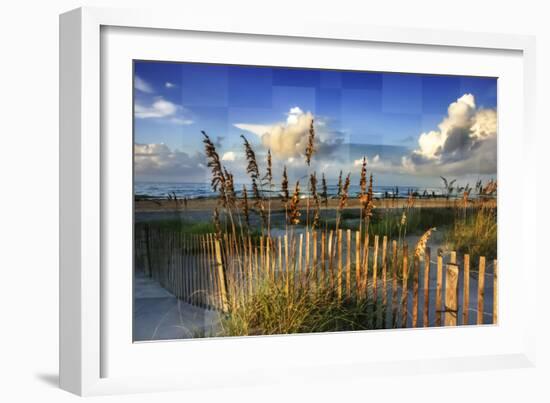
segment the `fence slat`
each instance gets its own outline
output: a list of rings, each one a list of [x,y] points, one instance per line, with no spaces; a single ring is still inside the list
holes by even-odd
[[[397,285],[398,283],[397,274],[398,256],[397,241],[393,240],[392,243],[392,286],[392,312],[391,317],[392,322],[392,327],[397,327],[397,310],[398,306],[397,293]]]
[[[419,257],[415,254],[413,262],[413,291],[412,314],[412,326],[413,328],[417,327],[418,317],[418,303],[419,295],[418,297],[419,279],[419,268],[420,264]]]
[[[424,258],[424,296],[423,319],[423,324],[424,328],[429,326],[429,298],[430,268],[431,264],[430,260],[431,256],[431,251],[429,247],[425,247]]]
[[[329,283],[331,288],[334,288],[334,277],[333,256],[333,230],[330,230],[328,242],[328,249],[329,269],[329,275],[330,279]]]
[[[302,275],[302,271],[303,251],[303,234],[300,234],[299,237],[299,242],[298,261],[298,267],[299,279],[301,279]]]
[[[493,262],[493,324],[497,324],[498,322],[498,261],[495,259]]]
[[[349,299],[351,298],[351,255],[352,251],[351,246],[351,230],[347,228],[346,235],[347,252],[346,255],[346,298]]]
[[[275,271],[275,278],[282,278],[283,273],[282,271],[283,267],[282,248],[282,238],[280,235],[278,238],[278,245],[277,243],[278,251],[278,267]]]
[[[448,264],[446,272],[445,299],[445,326],[457,326],[458,302],[458,267],[454,264]]]
[[[306,230],[306,237],[305,254],[306,252],[305,261],[305,278],[309,277],[310,269],[310,234],[309,230]]]
[[[464,254],[464,262],[463,285],[463,324],[468,325],[469,323],[469,317],[470,295],[470,258],[469,254]]]
[[[408,317],[408,257],[408,245],[405,241],[403,244],[403,258],[402,256],[403,266],[402,295],[402,314],[401,323],[402,327],[407,327]]]
[[[313,230],[315,231],[312,231],[312,267],[311,279],[314,285],[316,284],[317,278],[318,263],[317,248],[317,231]]]
[[[321,234],[321,261],[320,274],[320,278],[319,283],[323,289],[326,285],[326,249],[325,251],[326,245],[326,232],[322,231]]]
[[[225,278],[222,259],[220,241],[216,239],[215,242],[215,248],[216,262],[218,270],[218,274],[220,287],[220,295],[222,303],[222,312],[228,312],[229,308],[227,295]]]
[[[436,290],[436,317],[435,326],[441,326],[442,312],[442,275],[443,259],[440,253],[438,253],[437,262],[437,267]]]
[[[285,289],[288,294],[289,291],[290,278],[289,263],[289,255],[288,246],[289,248],[288,241],[288,236],[286,233],[284,236],[285,262],[285,266],[284,270],[285,280]]]
[[[382,249],[382,303],[384,307],[387,303],[387,243],[388,241],[387,236],[383,236]]]
[[[357,300],[360,296],[361,271],[360,263],[361,255],[361,232],[356,230],[355,235],[356,244],[355,247],[355,272],[356,276],[355,283],[355,293]]]
[[[479,267],[478,271],[479,275],[478,282],[478,297],[477,318],[477,324],[479,325],[483,324],[484,306],[484,297],[485,275],[485,257],[479,257]]]
[[[364,240],[363,259],[362,270],[361,268],[363,278],[361,288],[362,294],[365,299],[367,296],[368,277],[369,269],[368,271],[369,263],[369,234],[366,232]]]
[[[338,263],[337,284],[337,292],[338,302],[341,302],[342,296],[342,269],[343,271],[342,262],[342,229],[338,230],[337,240],[338,246],[338,257],[337,259]]]

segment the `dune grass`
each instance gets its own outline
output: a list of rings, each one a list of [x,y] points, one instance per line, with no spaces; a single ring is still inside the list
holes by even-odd
[[[266,278],[255,289],[255,293],[247,297],[239,291],[231,297],[233,307],[228,315],[221,322],[222,335],[227,336],[265,335],[365,330],[384,327],[372,319],[378,317],[373,312],[379,313],[382,318],[384,308],[381,303],[375,304],[370,296],[366,298],[353,298],[349,300],[338,301],[336,290],[330,286],[318,287],[308,281],[306,285],[302,284],[290,290],[286,288],[284,282]]]
[[[457,210],[457,215],[454,224],[449,230],[446,235],[446,243],[451,250],[455,250],[460,253],[467,253],[475,262],[480,256],[484,256],[488,259],[493,259],[497,257],[497,209],[484,203],[480,203],[472,209],[461,210]]]

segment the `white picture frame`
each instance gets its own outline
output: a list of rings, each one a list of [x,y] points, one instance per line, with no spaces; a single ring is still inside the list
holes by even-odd
[[[514,266],[522,280],[536,275],[535,255],[526,253],[520,263],[506,247],[515,238],[517,256],[533,242],[527,235],[535,233],[535,213],[523,199],[527,193],[521,192],[512,203],[513,181],[533,193],[535,188],[534,132],[535,48],[534,38],[526,36],[374,27],[322,22],[286,27],[275,22],[238,19],[208,20],[161,11],[82,8],[60,15],[60,381],[62,388],[80,395],[88,395],[245,385],[313,379],[334,378],[334,368],[342,379],[383,373],[394,374],[525,367],[534,365],[534,300],[534,292],[522,286],[512,293],[512,278],[505,269]],[[157,58],[171,58],[172,44],[188,31],[197,37],[215,34],[214,42],[234,37],[277,43],[288,41],[303,47],[318,40],[335,51],[348,43],[361,51],[361,46],[394,47],[396,52],[447,52],[451,58],[463,51],[488,59],[490,65],[478,66],[479,74],[490,75],[501,68],[505,78],[499,100],[499,166],[499,209],[516,208],[515,218],[499,218],[500,303],[499,326],[466,328],[361,332],[337,334],[239,338],[132,344],[128,337],[127,322],[119,322],[128,306],[109,298],[114,287],[120,287],[121,301],[131,299],[131,283],[111,276],[108,268],[114,252],[122,257],[132,249],[127,238],[132,231],[116,221],[121,217],[131,218],[129,199],[114,197],[118,178],[123,182],[132,168],[126,162],[115,166],[109,162],[113,152],[125,148],[128,138],[115,142],[104,134],[125,121],[109,121],[111,109],[131,124],[127,92],[105,82],[103,74],[127,74],[114,59],[112,70],[103,58],[112,56],[107,49],[122,49],[117,33],[134,37],[141,28],[143,36],[142,49],[148,49],[157,41]],[[357,353],[357,346],[399,342],[403,338],[419,347],[416,353],[398,351],[388,357],[372,350],[369,354]],[[477,68],[466,60],[449,70],[435,64],[430,73],[457,74]],[[122,236],[124,245],[117,253],[110,250],[106,241],[110,228]],[[259,59],[266,64],[274,62],[257,51],[246,57],[236,54],[233,62],[247,64]],[[515,173],[504,164],[514,150],[522,161],[522,173]],[[216,360],[229,359],[237,363],[230,374],[208,365]],[[341,353],[317,358],[314,351],[321,346],[342,348]],[[133,371],[135,359],[156,370],[163,363],[165,371]],[[421,61],[412,61],[403,70],[417,72],[425,69]],[[144,55],[132,54],[132,46],[115,54],[126,60]],[[522,228],[513,235],[501,229],[516,222]],[[175,364],[166,358],[185,352],[186,360]],[[501,66],[491,65],[491,58],[503,56]],[[519,105],[521,112],[509,118],[502,112],[516,110]],[[104,34],[110,30],[116,35],[107,43]],[[201,51],[194,50],[193,60],[201,59]],[[228,56],[220,55],[216,61],[227,61]],[[321,63],[312,53],[312,64]],[[148,40],[152,29],[158,35]],[[522,135],[512,136],[512,127]],[[452,341],[446,348],[443,340]],[[442,348],[429,350],[430,345]],[[520,317],[519,312],[531,312]]]

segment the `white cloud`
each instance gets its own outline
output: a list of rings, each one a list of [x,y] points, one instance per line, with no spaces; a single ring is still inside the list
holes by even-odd
[[[402,158],[402,166],[407,172],[425,174],[453,174],[458,175],[471,174],[496,174],[497,154],[496,138],[497,134],[497,110],[477,108],[475,98],[472,94],[465,94],[449,105],[447,116],[438,124],[438,129],[420,135],[418,139],[418,147],[408,156]]]
[[[152,86],[144,80],[140,78],[137,74],[134,78],[134,86],[136,90],[146,93],[150,93],[149,94],[154,92]]]
[[[173,88],[177,86],[173,83],[169,82],[165,82],[165,87],[168,88]]]
[[[177,177],[187,180],[204,180],[207,170],[204,164],[205,160],[205,156],[199,153],[191,155],[181,151],[172,149],[163,143],[154,143],[152,144],[134,144],[134,164],[135,172],[137,177],[143,179],[151,178],[158,179],[176,178]]]
[[[300,108],[296,106],[296,107],[291,108],[287,115],[287,124],[291,125],[294,124],[298,123],[299,117],[304,114],[304,113],[301,108]]]
[[[177,105],[174,104],[161,98],[159,98],[153,102],[150,106],[144,106],[140,104],[135,104],[135,117],[145,119],[148,118],[161,118],[174,115],[177,111]]]
[[[222,157],[222,161],[234,161],[236,158],[236,153],[232,151],[227,151],[229,152],[225,152]]]
[[[307,140],[311,123],[314,115],[310,112],[304,112],[300,107],[296,106],[288,110],[286,122],[282,122],[273,124],[260,124],[238,123],[233,126],[254,134],[260,137],[262,144],[266,149],[270,149],[274,157],[285,159],[294,158],[304,154],[307,144]],[[336,132],[330,130],[322,119],[315,118],[315,130],[316,152],[317,158],[329,154],[333,151],[335,145],[341,144],[342,140]]]

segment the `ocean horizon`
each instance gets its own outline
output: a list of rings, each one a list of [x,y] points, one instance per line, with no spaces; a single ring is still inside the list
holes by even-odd
[[[134,195],[137,197],[161,199],[166,199],[175,195],[179,198],[198,199],[215,197],[218,192],[213,192],[210,183],[178,182],[156,182],[136,181],[134,184]],[[411,193],[417,193],[418,195],[441,196],[445,195],[445,187],[398,186],[373,186],[374,197],[378,198],[386,196],[391,197],[406,197]],[[278,197],[280,194],[280,187],[278,185],[271,190],[263,189],[264,194],[269,194],[273,197]],[[338,186],[330,183],[327,187],[329,197],[337,196],[338,191]],[[349,191],[351,197],[357,196],[360,192],[360,187],[356,184],[351,184]],[[237,196],[241,196],[242,192],[243,184],[236,183],[235,186]],[[307,194],[307,189],[304,185],[301,189],[301,194]],[[247,192],[251,192],[250,184],[246,184]],[[318,183],[318,192],[320,192],[320,186]]]

